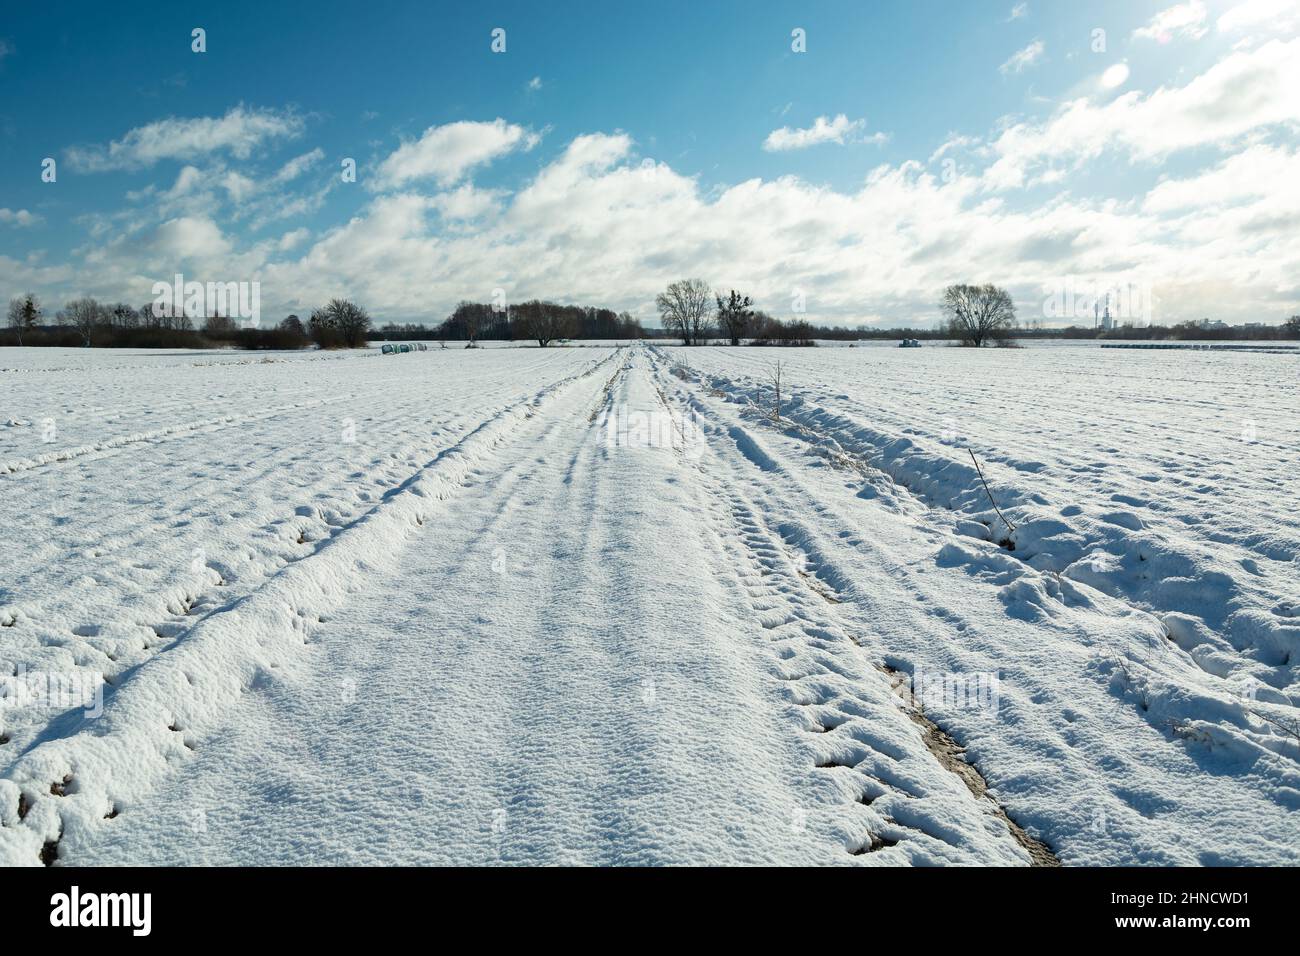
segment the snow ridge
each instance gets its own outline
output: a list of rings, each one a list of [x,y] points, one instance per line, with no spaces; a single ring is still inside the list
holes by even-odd
[[[955,526],[958,534],[1005,544],[1004,556],[989,555],[985,549],[952,542],[940,552],[940,561],[950,566],[980,567],[992,562],[1011,572],[1024,564],[1042,574],[1035,585],[1019,578],[1002,586],[1009,604],[1025,596],[1040,604],[1046,595],[1026,594],[1026,589],[1055,593],[1082,584],[1156,614],[1169,641],[1186,652],[1188,661],[1224,683],[1222,692],[1236,701],[1231,739],[1193,719],[1180,688],[1138,677],[1131,668],[1105,668],[1119,683],[1141,683],[1132,690],[1146,710],[1155,703],[1159,719],[1190,723],[1183,730],[1212,736],[1228,744],[1246,742],[1300,762],[1300,633],[1297,609],[1285,603],[1259,608],[1235,579],[1206,565],[1197,555],[1145,528],[1139,518],[1122,512],[1090,520],[1076,505],[1053,510],[1042,495],[1003,479],[988,476],[996,506],[1011,518],[1012,529],[991,506],[974,464],[922,447],[909,438],[893,436],[815,404],[796,392],[782,404],[787,433],[813,444],[816,454],[853,458],[884,473],[918,499],[961,515]],[[765,387],[710,374],[706,386],[749,408],[761,422]]]
[[[84,836],[116,813],[121,803],[137,801],[153,789],[202,734],[211,733],[241,696],[267,674],[290,663],[319,623],[344,604],[363,578],[391,565],[404,540],[436,513],[455,494],[484,453],[504,441],[543,404],[562,395],[612,361],[613,352],[490,418],[386,494],[372,509],[297,562],[289,564],[254,591],[195,624],[184,638],[140,668],[108,697],[103,716],[57,736],[48,736],[13,761],[0,783],[0,865],[35,865],[56,860],[58,843],[67,833]]]

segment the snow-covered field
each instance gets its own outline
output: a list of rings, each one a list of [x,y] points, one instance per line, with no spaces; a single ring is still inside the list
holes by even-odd
[[[632,347],[268,355],[0,349],[0,863],[993,863],[1300,864],[1300,543],[1295,450],[1300,444],[1300,372],[1292,355],[1037,347],[1022,350]],[[773,421],[771,371],[782,362],[781,421]],[[975,451],[1001,515],[991,504],[967,449]]]

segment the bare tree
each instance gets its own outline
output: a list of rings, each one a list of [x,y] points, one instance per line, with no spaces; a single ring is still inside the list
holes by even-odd
[[[682,337],[684,345],[698,344],[702,338],[707,338],[710,331],[708,317],[712,293],[707,283],[699,279],[687,279],[674,282],[663,292],[656,297],[656,305],[661,315],[664,328]]]
[[[357,348],[365,346],[367,334],[371,327],[371,319],[366,311],[348,300],[332,299],[322,311],[322,316],[327,324],[337,330],[347,348]]]
[[[542,348],[546,347],[553,341],[569,337],[573,334],[573,323],[570,310],[554,303],[533,300],[516,306],[514,313],[520,330],[530,338],[535,339]]]
[[[544,314],[546,318],[545,331],[549,333],[549,340],[563,340],[573,337],[575,333],[575,325],[574,318],[571,312],[563,307],[546,302]]]
[[[463,330],[467,343],[466,348],[476,348],[480,333],[491,324],[495,311],[492,305],[484,303],[475,303],[463,299],[456,307],[448,318],[447,324],[453,337],[457,337],[457,333]]]
[[[21,347],[24,333],[35,328],[42,313],[39,300],[33,293],[28,293],[24,296],[12,298],[8,307],[7,323],[9,327],[15,330],[18,344]]]
[[[537,338],[536,332],[540,324],[539,314],[541,303],[538,299],[509,305],[509,315],[511,322],[512,338]],[[539,345],[545,348],[545,343],[539,340]]]
[[[644,333],[639,320],[632,316],[630,312],[624,311],[617,316],[618,328],[617,334],[619,338],[633,338],[638,339],[643,338]]]
[[[72,326],[82,337],[84,346],[89,347],[94,330],[103,323],[103,309],[94,298],[85,297],[67,303],[58,316],[60,324]]]
[[[743,296],[731,289],[728,299],[724,301],[720,296],[715,296],[717,307],[717,315],[720,327],[730,340],[730,345],[739,346],[741,340],[748,332],[755,313],[749,308],[753,303],[749,296]]]
[[[127,329],[136,328],[138,324],[138,314],[134,308],[124,303],[118,303],[106,308],[106,320],[114,329]]]
[[[476,347],[481,324],[481,318],[479,310],[475,308],[463,309],[463,315],[465,326],[467,341],[467,347]]]
[[[310,314],[306,328],[309,336],[319,349],[332,349],[340,347],[342,338],[331,317],[327,316],[324,309],[316,308]]]
[[[22,314],[23,300],[21,297],[13,297],[8,304],[7,317],[7,326],[15,330],[18,344],[20,347],[22,344],[22,336],[24,329]]]
[[[1015,323],[1015,309],[1010,295],[1004,290],[991,284],[976,286],[957,284],[945,288],[941,307],[948,317],[947,324],[950,333],[964,344],[979,347],[990,340],[1004,338]]]
[[[231,317],[215,314],[205,319],[202,331],[209,336],[216,338],[231,338],[237,330],[237,325]]]

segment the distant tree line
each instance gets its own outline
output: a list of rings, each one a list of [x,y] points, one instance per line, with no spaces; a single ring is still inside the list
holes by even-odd
[[[1045,327],[1018,325],[1007,331],[1010,339],[1059,339],[1140,341],[1183,340],[1300,340],[1300,316],[1293,316],[1282,324],[1262,326],[1230,326],[1226,328],[1206,328],[1195,322],[1186,322],[1173,325],[1127,325],[1105,330],[1090,326]],[[810,335],[817,340],[849,342],[876,340],[896,341],[906,338],[935,341],[947,341],[954,338],[951,328],[942,321],[938,327],[921,328],[905,326],[884,328],[876,326],[834,327],[815,325],[809,326]]]
[[[410,322],[406,323],[398,323],[390,322],[372,329],[368,338],[377,341],[406,341],[419,340],[428,341],[432,336],[430,328],[423,324]]]
[[[480,341],[534,341],[543,347],[568,339],[624,340],[665,335],[689,345],[709,344],[716,336],[733,345],[812,346],[819,340],[838,341],[916,339],[920,340],[955,339],[967,345],[1010,344],[1016,339],[1049,338],[1126,340],[1300,340],[1300,315],[1293,315],[1282,324],[1214,327],[1202,322],[1141,326],[1127,324],[1107,330],[1078,325],[1065,328],[1018,325],[1011,296],[997,286],[950,285],[941,303],[942,321],[934,328],[830,327],[800,319],[782,320],[754,307],[751,297],[730,289],[725,298],[698,278],[676,281],[655,299],[664,331],[647,330],[627,311],[533,300],[504,306],[463,301],[438,325],[388,323],[376,329],[363,307],[337,298],[310,313],[306,322],[292,314],[273,327],[246,328],[230,316],[189,316],[181,309],[156,311],[152,302],[136,308],[124,303],[102,303],[89,296],[71,300],[51,315],[35,293],[27,293],[10,299],[4,328],[0,329],[0,345],[159,348],[208,348],[226,346],[245,349],[360,348],[369,340],[437,339],[475,344]]]
[[[750,345],[761,346],[773,345],[782,346],[810,347],[816,345],[819,338],[830,338],[822,334],[823,330],[815,327],[805,320],[783,320],[773,317],[759,310],[754,316],[754,325],[752,329]]]
[[[1127,324],[1109,329],[1102,329],[1089,326],[1072,326],[1065,328],[1016,329],[1015,336],[1022,338],[1049,338],[1152,341],[1175,340],[1207,340],[1211,341],[1236,340],[1263,341],[1292,340],[1300,339],[1300,315],[1294,315],[1277,325],[1242,325],[1219,327],[1208,327],[1200,322],[1188,321],[1171,325],[1151,325],[1139,326]]]
[[[620,340],[642,338],[645,334],[639,321],[626,311],[620,313],[608,308],[559,304],[541,300],[532,300],[514,304],[500,305],[462,301],[442,323],[430,330],[415,326],[387,326],[379,330],[380,337],[397,338],[432,337],[441,341],[462,341],[471,346],[480,341],[534,341],[543,347],[568,339],[599,339]]]
[[[940,303],[940,320],[935,327],[920,328],[906,327],[884,328],[861,325],[854,328],[814,325],[802,319],[780,320],[752,307],[752,299],[731,289],[725,298],[701,279],[684,279],[673,283],[655,298],[665,336],[677,337],[684,345],[709,345],[717,335],[730,344],[814,346],[818,340],[850,342],[861,340],[955,340],[964,346],[1011,346],[1020,338],[1042,338],[1255,340],[1300,339],[1300,316],[1293,316],[1279,326],[1251,326],[1207,327],[1205,323],[1187,322],[1172,326],[1118,327],[1107,330],[1078,327],[1053,329],[1020,326],[1012,298],[1006,290],[992,284],[976,285],[955,284],[946,288]]]
[[[124,303],[102,303],[88,296],[69,301],[53,315],[51,323],[38,297],[30,293],[10,300],[5,328],[0,334],[0,344],[36,346],[154,348],[209,348],[227,346],[253,350],[303,348],[312,343],[321,348],[357,348],[366,346],[372,321],[364,309],[347,300],[337,299],[312,312],[306,325],[294,314],[271,328],[241,326],[239,321],[226,315],[190,316],[182,310],[155,310],[153,302],[137,308]]]
[[[437,326],[389,323],[376,329],[366,310],[348,300],[336,299],[310,313],[306,320],[292,314],[273,327],[243,327],[238,319],[225,315],[190,316],[181,309],[157,313],[152,302],[137,309],[123,303],[107,304],[88,297],[70,301],[50,319],[34,293],[11,300],[5,329],[0,330],[0,345],[196,348],[229,346],[247,349],[294,349],[312,344],[323,349],[364,347],[369,340],[434,339],[464,341],[471,345],[483,340],[534,341],[543,347],[568,339],[632,340],[647,335],[638,320],[626,311],[534,300],[503,306],[463,301]]]
[[[748,344],[758,346],[815,346],[819,330],[805,320],[781,320],[753,307],[752,297],[730,289],[726,298],[711,289],[704,280],[693,278],[675,281],[656,297],[656,304],[665,332],[678,338],[687,346],[708,344],[716,334],[731,345],[739,345],[747,339]]]

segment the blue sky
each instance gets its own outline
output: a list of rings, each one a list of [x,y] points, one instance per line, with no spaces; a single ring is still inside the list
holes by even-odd
[[[1300,198],[1296,194],[1298,20],[1296,0],[1153,2],[858,2],[836,3],[477,4],[389,3],[91,5],[12,5],[0,22],[0,293],[39,292],[50,308],[79,293],[143,304],[154,282],[180,272],[199,281],[260,281],[265,311],[301,311],[332,295],[352,295],[382,319],[438,321],[458,299],[545,297],[628,308],[650,320],[655,290],[686,274],[749,290],[767,310],[834,324],[932,323],[939,291],[950,281],[994,281],[1013,289],[1023,319],[1041,319],[1052,292],[1136,287],[1148,291],[1158,322],[1212,316],[1274,322],[1300,310]],[[57,181],[41,182],[43,158],[56,159]],[[192,28],[206,30],[206,53],[192,52]],[[355,159],[357,182],[342,182],[340,162]],[[493,29],[505,29],[505,53],[491,51]],[[793,29],[806,31],[806,52],[792,51]]]

